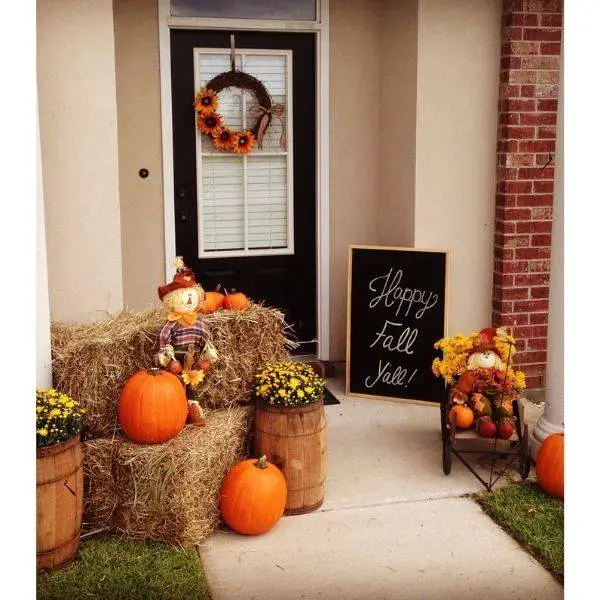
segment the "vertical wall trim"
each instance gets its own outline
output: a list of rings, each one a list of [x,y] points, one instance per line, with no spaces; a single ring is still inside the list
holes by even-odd
[[[163,181],[164,227],[165,245],[165,281],[170,281],[175,273],[174,261],[176,252],[175,238],[174,185],[173,151],[171,146],[172,142],[172,110],[171,75],[170,30],[168,24],[170,13],[170,0],[158,0],[159,63],[160,67],[161,96],[162,147]]]
[[[38,110],[36,105],[36,159],[37,191],[36,214],[36,385],[39,389],[52,387],[51,350],[49,299],[49,294],[47,272],[47,263],[45,223],[41,151]]]

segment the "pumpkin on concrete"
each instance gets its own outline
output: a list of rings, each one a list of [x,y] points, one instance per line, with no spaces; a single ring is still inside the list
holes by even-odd
[[[463,405],[454,405],[450,411],[450,418],[454,418],[457,428],[461,429],[465,429],[469,428],[472,424],[474,419],[474,414],[472,410],[468,407]]]
[[[165,442],[173,438],[184,428],[188,413],[188,405],[184,386],[176,376],[164,370],[155,368],[141,370],[128,379],[121,392],[118,408],[118,421],[126,436],[137,443],[149,444]]]
[[[220,290],[220,285],[213,291],[209,291],[205,293],[205,297],[203,302],[198,312],[205,314],[210,314],[223,307],[223,303],[226,296],[218,290]]]
[[[267,532],[274,526],[284,513],[287,497],[287,484],[281,471],[274,465],[266,461],[266,454],[257,459],[249,459],[239,462],[230,469],[225,478],[221,487],[219,505],[224,522],[233,530],[244,535],[253,535]]]
[[[564,498],[564,433],[553,433],[546,437],[542,443],[539,449],[536,460],[536,470],[538,482],[543,491],[554,497],[560,498]]]
[[[223,302],[223,308],[229,310],[244,310],[248,308],[250,304],[250,302],[246,295],[240,292],[233,292],[226,295]]]

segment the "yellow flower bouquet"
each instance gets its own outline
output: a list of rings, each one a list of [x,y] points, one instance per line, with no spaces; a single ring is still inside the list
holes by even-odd
[[[475,331],[468,335],[458,334],[452,337],[447,337],[439,340],[434,344],[434,348],[442,351],[442,358],[435,358],[432,365],[432,371],[435,376],[441,377],[450,385],[455,384],[458,380],[468,369],[467,365],[470,354],[481,344],[481,332]],[[516,348],[516,340],[502,328],[498,328],[490,339],[492,346],[504,365],[506,383],[518,390],[525,388],[525,376],[523,372],[513,369],[510,363]]]
[[[37,450],[64,442],[75,436],[80,432],[85,411],[80,404],[69,396],[54,389],[36,389],[36,434]]]
[[[323,379],[315,373],[311,366],[305,363],[293,363],[289,361],[268,362],[262,370],[257,373],[253,386],[253,394],[256,399],[267,404],[292,407],[315,403],[322,399],[325,383]]]

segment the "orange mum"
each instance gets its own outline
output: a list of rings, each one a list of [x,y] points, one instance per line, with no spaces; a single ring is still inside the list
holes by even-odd
[[[218,105],[218,99],[215,90],[202,88],[196,95],[194,105],[197,111],[201,114],[206,115],[214,112]]]
[[[233,148],[234,152],[240,154],[244,154],[249,153],[252,149],[254,145],[255,141],[254,135],[249,131],[245,131],[237,133],[237,139]]]
[[[213,135],[217,133],[221,130],[222,126],[222,117],[218,113],[202,114],[198,116],[198,124],[200,131],[204,134],[209,135]]]
[[[213,139],[214,146],[219,150],[225,151],[233,149],[237,142],[237,134],[234,132],[226,128],[224,128],[214,134]]]

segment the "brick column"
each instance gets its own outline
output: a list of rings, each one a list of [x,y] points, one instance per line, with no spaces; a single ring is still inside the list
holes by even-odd
[[[554,160],[562,26],[562,0],[504,0],[503,5],[501,70],[497,154],[498,158],[496,192],[493,296],[492,324],[508,326],[517,340],[516,365],[526,373],[528,389],[539,389],[545,385],[550,259],[554,181]]]

